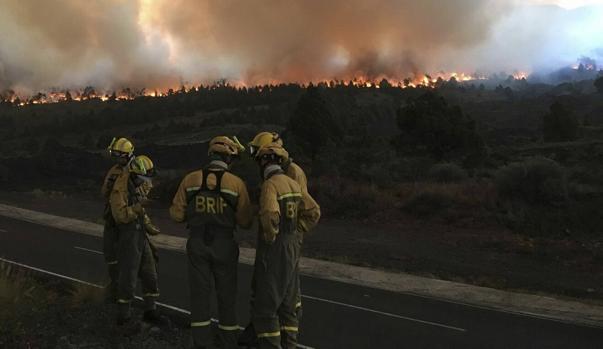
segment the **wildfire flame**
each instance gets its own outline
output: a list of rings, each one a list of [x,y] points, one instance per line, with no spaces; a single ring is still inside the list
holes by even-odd
[[[134,91],[128,88],[124,89],[119,92],[105,92],[99,93],[91,87],[80,90],[70,90],[42,92],[32,96],[21,96],[13,91],[8,91],[0,94],[0,101],[18,106],[68,102],[77,102],[90,100],[111,101],[125,101],[132,100],[138,97],[164,97],[175,94],[198,91],[202,86],[182,86],[178,88],[171,88],[166,90],[154,89],[145,89]],[[446,82],[468,82],[485,80],[489,77],[476,74],[471,74],[452,72],[441,72],[434,74],[418,74],[414,78],[394,79],[383,76],[376,78],[358,77],[348,80],[326,80],[312,81],[300,84],[303,88],[311,84],[332,87],[333,83],[346,86],[353,86],[359,88],[381,88],[385,82],[389,87],[402,89],[411,88],[435,88]],[[222,86],[227,86],[238,89],[257,88],[262,91],[287,82],[272,80],[262,85],[250,86],[243,81],[235,81],[231,82],[223,81],[217,82],[209,86],[210,89]],[[528,74],[523,72],[517,72],[512,75],[514,79],[519,80],[527,78]]]

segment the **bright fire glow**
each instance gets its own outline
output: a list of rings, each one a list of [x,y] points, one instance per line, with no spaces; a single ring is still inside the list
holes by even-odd
[[[41,104],[91,100],[110,101],[123,101],[132,100],[138,97],[164,97],[169,95],[199,90],[194,86],[182,86],[165,90],[159,89],[143,89],[139,91],[134,91],[127,89],[117,92],[108,91],[98,92],[90,88],[74,91],[61,91],[41,92],[32,96],[21,96],[14,92],[10,91],[0,96],[0,100],[20,106],[32,104]],[[392,79],[384,76],[376,78],[357,77],[349,80],[345,79],[338,79],[334,80],[326,79],[301,83],[302,88],[311,84],[317,85],[332,86],[333,83],[362,88],[381,88],[383,83],[387,82],[392,88],[435,88],[446,82],[454,81],[463,83],[488,79],[484,76],[453,72],[449,73],[441,72],[434,74],[421,74],[412,78],[400,79]],[[209,88],[215,88],[225,85],[240,89],[249,88],[258,88],[262,92],[273,87],[288,82],[272,80],[267,82],[263,85],[250,86],[242,81],[228,82],[224,81],[213,84]],[[528,74],[523,72],[517,72],[512,75],[516,80],[527,78]]]

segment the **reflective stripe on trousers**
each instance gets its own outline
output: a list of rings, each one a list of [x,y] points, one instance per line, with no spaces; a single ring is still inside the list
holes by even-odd
[[[191,327],[205,327],[210,325],[211,324],[211,320],[206,320],[208,321],[195,322],[191,322]]]
[[[220,330],[229,331],[235,331],[240,329],[241,328],[237,325],[223,325],[219,324],[218,327]]]
[[[120,233],[118,243],[119,278],[118,285],[118,303],[121,305],[118,310],[120,316],[128,317],[130,314],[130,304],[134,298],[138,279],[140,279],[142,291],[145,296],[145,310],[155,309],[155,299],[159,294],[157,279],[156,263],[149,244],[145,232],[136,228],[134,224],[119,225]]]
[[[220,330],[220,346],[225,349],[238,348],[237,341],[237,332],[239,328],[236,317],[237,272],[239,251],[237,243],[231,238],[216,237],[208,246],[201,236],[192,236],[187,242],[189,289],[191,300],[191,315],[193,319],[205,319],[211,317],[211,296],[213,292],[211,285],[214,284],[217,298],[219,318],[224,324],[217,326]],[[210,321],[201,321],[198,326],[193,326],[192,331],[193,341],[196,346],[208,346],[212,341],[211,333],[209,329]]]
[[[263,243],[258,245],[254,269],[255,283],[254,291],[255,299],[253,303],[253,323],[258,339],[259,348],[295,348],[297,343],[298,324],[296,311],[298,283],[296,282],[300,249],[299,239],[293,234],[279,235],[273,244],[269,245]]]
[[[280,331],[275,331],[277,332],[270,332],[258,333],[257,336],[259,338],[278,337],[280,337]]]

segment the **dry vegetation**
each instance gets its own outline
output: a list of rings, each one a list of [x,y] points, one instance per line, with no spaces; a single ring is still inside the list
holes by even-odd
[[[0,348],[44,348],[71,349],[86,348],[90,349],[117,348],[186,348],[188,344],[188,334],[184,330],[177,328],[161,330],[143,325],[138,332],[127,332],[114,326],[114,310],[111,305],[105,304],[103,290],[85,285],[73,284],[59,280],[46,278],[37,274],[30,273],[6,263],[0,263]],[[136,311],[136,315],[141,316],[140,312]]]
[[[150,155],[160,169],[153,195],[158,214],[169,229],[169,220],[165,212],[183,175],[206,164],[207,145],[204,140],[217,132],[235,133],[243,142],[262,130],[279,130],[289,151],[308,174],[310,190],[323,209],[322,232],[306,239],[306,254],[317,257],[503,287],[517,287],[580,295],[601,275],[603,186],[603,100],[590,81],[576,81],[555,86],[508,79],[495,88],[442,81],[433,91],[425,88],[363,87],[332,85],[307,88],[296,85],[283,85],[260,89],[237,90],[227,86],[180,93],[157,99],[138,98],[128,101],[65,103],[20,107],[0,106],[0,122],[9,126],[0,130],[0,157],[0,189],[30,192],[34,188],[41,188],[34,195],[50,197],[45,207],[53,210],[56,202],[63,201],[62,213],[81,214],[63,194],[98,202],[99,183],[111,163],[101,153],[114,134],[133,138],[138,153]],[[255,162],[245,155],[232,170],[246,180],[253,198],[260,180]],[[251,233],[241,239],[252,247],[256,237]],[[508,275],[501,275],[501,261],[507,262]],[[603,298],[603,289],[586,295]],[[93,206],[89,212],[101,212]]]

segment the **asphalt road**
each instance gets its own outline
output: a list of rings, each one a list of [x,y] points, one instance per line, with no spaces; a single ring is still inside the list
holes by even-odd
[[[300,341],[304,346],[314,348],[534,348],[603,348],[603,328],[588,327],[486,309],[412,295],[395,293],[310,277],[302,277],[304,312]],[[96,284],[104,284],[106,279],[100,239],[3,217],[0,217],[0,256],[4,259]],[[189,307],[185,257],[184,253],[160,250],[159,275],[161,294],[159,301],[182,309]],[[248,303],[251,267],[240,263],[239,274],[239,320],[241,325],[247,324],[249,315]]]

